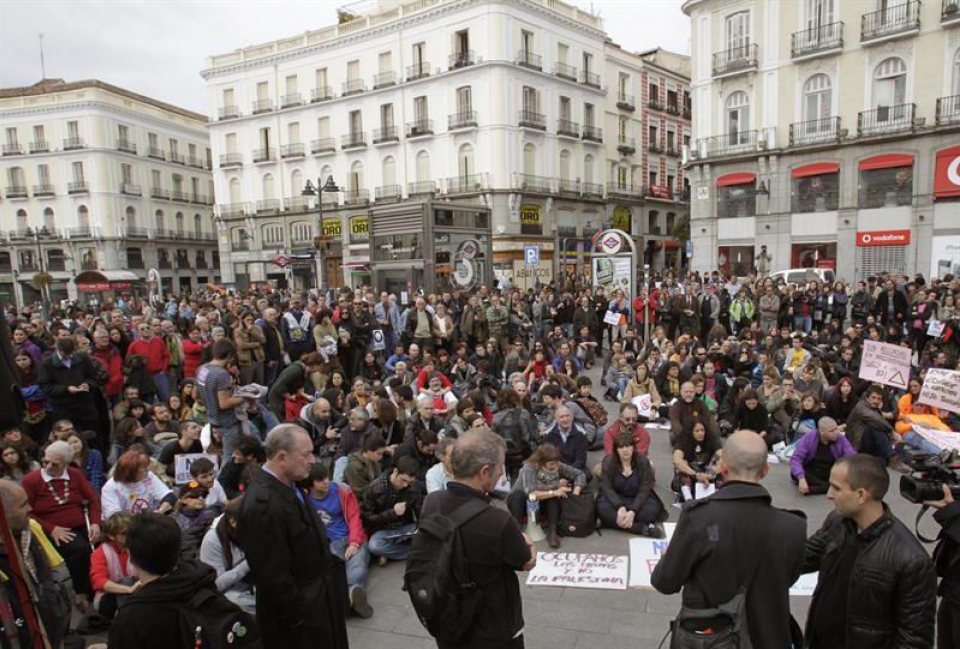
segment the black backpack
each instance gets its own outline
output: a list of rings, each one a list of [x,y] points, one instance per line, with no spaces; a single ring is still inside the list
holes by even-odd
[[[483,500],[472,499],[448,516],[438,514],[424,518],[419,523],[419,528],[411,543],[411,551],[407,559],[403,585],[422,624],[432,636],[442,643],[459,644],[469,630],[482,595],[476,583],[471,581],[459,528],[491,506]]]
[[[205,649],[258,649],[262,647],[259,631],[255,619],[220,593],[210,588],[201,588],[188,600],[174,605],[180,614],[182,634],[183,640],[189,639],[191,647],[196,646]]]
[[[570,537],[586,537],[592,535],[597,529],[597,522],[596,503],[590,495],[573,496],[572,494],[560,501],[560,516],[557,530],[560,535]]]

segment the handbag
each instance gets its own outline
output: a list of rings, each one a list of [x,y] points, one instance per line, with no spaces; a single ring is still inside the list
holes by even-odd
[[[757,573],[769,540],[773,512],[771,510],[766,524],[760,527],[763,531],[753,565],[735,595],[729,600],[715,607],[698,609],[682,606],[680,612],[670,625],[672,635],[670,649],[755,649],[749,634],[746,610],[746,594]]]
[[[571,495],[561,501],[560,516],[557,531],[561,536],[574,537],[587,537],[595,532],[597,525],[596,504],[594,499],[588,495],[575,496]]]

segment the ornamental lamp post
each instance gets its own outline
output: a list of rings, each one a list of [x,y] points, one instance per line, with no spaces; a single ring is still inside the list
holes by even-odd
[[[323,231],[322,218],[323,209],[322,204],[322,195],[324,192],[331,193],[337,193],[341,190],[334,181],[332,176],[328,176],[325,184],[322,184],[320,178],[315,185],[308,179],[302,193],[303,197],[313,196],[317,197],[319,231],[321,236]],[[318,253],[318,264],[315,265],[317,274],[317,289],[319,290],[323,282],[323,278],[321,274],[322,265],[319,262],[323,262]],[[319,236],[315,242],[315,247],[319,251],[321,238]]]

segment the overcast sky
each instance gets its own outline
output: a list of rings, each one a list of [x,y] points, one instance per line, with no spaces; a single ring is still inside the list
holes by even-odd
[[[38,34],[44,33],[46,76],[70,81],[95,78],[205,114],[204,85],[199,73],[207,56],[300,33],[334,23],[337,8],[347,3],[323,0],[0,0],[0,87],[30,85],[41,78]],[[689,21],[680,10],[681,0],[577,0],[573,3],[600,13],[609,36],[626,49],[637,51],[658,46],[689,54]]]

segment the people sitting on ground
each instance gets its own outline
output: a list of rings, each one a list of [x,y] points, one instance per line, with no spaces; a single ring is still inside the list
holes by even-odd
[[[377,432],[373,432],[364,436],[360,449],[349,456],[347,466],[344,471],[342,482],[349,486],[357,498],[361,498],[368,485],[379,477],[382,471],[381,465],[386,448],[385,442]]]
[[[651,440],[649,433],[640,422],[639,409],[632,403],[625,402],[620,404],[618,419],[612,423],[605,431],[603,443],[604,453],[608,456],[613,454],[616,440],[620,435],[625,433],[630,435],[635,448],[640,455],[648,456]]]
[[[179,425],[179,422],[173,419],[171,411],[166,403],[158,403],[153,406],[150,412],[150,423],[144,427],[143,435],[149,443],[155,446],[160,447],[167,442],[177,437]]]
[[[652,407],[656,413],[665,418],[667,411],[660,412],[663,403],[659,393],[656,387],[656,383],[650,375],[648,366],[642,362],[637,364],[634,375],[627,383],[625,387],[621,398],[621,402],[626,403],[631,402],[635,399],[645,395],[649,395]]]
[[[438,443],[436,449],[436,456],[439,462],[429,469],[426,475],[426,490],[428,494],[437,491],[445,489],[447,484],[453,477],[451,462],[454,448],[458,438],[444,437]]]
[[[357,499],[351,488],[347,485],[330,481],[327,467],[318,463],[312,467],[306,484],[310,502],[325,525],[330,551],[345,563],[348,594],[351,610],[358,616],[365,619],[373,616],[373,610],[367,601],[366,583],[370,557]]]
[[[696,399],[696,388],[690,381],[682,384],[680,398],[671,406],[669,415],[670,421],[670,438],[671,446],[676,447],[676,441],[685,430],[690,430],[696,421],[703,422],[709,434],[720,437],[720,430],[716,420],[705,402]]]
[[[166,473],[170,478],[175,477],[176,461],[177,456],[192,454],[202,454],[204,450],[200,441],[201,427],[198,423],[191,421],[185,421],[179,423],[179,434],[178,439],[166,442],[160,451],[157,460],[165,467]]]
[[[884,390],[878,385],[870,385],[865,391],[861,399],[853,409],[847,422],[845,433],[854,449],[880,458],[886,462],[889,467],[901,473],[910,473],[909,469],[895,452],[895,445],[902,443],[900,435],[896,433],[886,414],[882,409],[884,405]]]
[[[734,414],[734,426],[736,430],[748,429],[752,430],[761,436],[767,444],[768,448],[772,450],[774,446],[783,440],[783,435],[778,426],[772,424],[767,410],[760,405],[759,397],[756,390],[747,387],[742,393],[740,401]]]
[[[552,548],[560,548],[560,542],[558,532],[562,500],[570,496],[579,497],[587,482],[586,475],[583,471],[563,462],[559,450],[551,444],[542,444],[531,456],[521,469],[507,500],[507,508],[522,527],[527,523],[528,501],[536,501],[538,505],[538,516],[546,522],[548,544]]]
[[[832,417],[824,416],[818,422],[817,428],[808,432],[799,439],[790,460],[791,477],[802,495],[817,495],[827,493],[830,486],[829,479],[831,470],[838,459],[846,456],[855,455],[856,451],[841,431],[837,423]]]
[[[404,457],[398,459],[393,469],[383,473],[365,489],[361,501],[361,518],[365,530],[369,536],[368,547],[371,554],[381,558],[382,563],[387,560],[404,561],[410,552],[410,541],[415,531],[423,498],[421,493],[411,487],[416,483],[419,466],[413,457]]]
[[[102,515],[108,517],[119,511],[125,511],[137,514],[148,512],[168,513],[176,503],[176,497],[169,487],[149,469],[150,459],[146,452],[133,449],[123,453],[114,467],[113,474],[101,491]]]
[[[578,424],[574,422],[573,414],[567,404],[557,406],[554,412],[554,423],[547,430],[541,441],[541,445],[553,445],[558,451],[562,462],[580,471],[586,471],[587,456],[589,447],[589,442],[583,431]]]
[[[696,421],[689,430],[684,431],[678,439],[673,451],[674,478],[671,483],[671,488],[683,502],[696,498],[698,483],[705,488],[712,483],[716,488],[723,484],[717,468],[722,452],[722,443],[719,437],[708,433],[704,422]]]
[[[104,470],[103,457],[99,450],[90,447],[88,442],[81,433],[73,432],[67,440],[74,452],[73,465],[80,469],[91,485],[98,494],[106,480]]]
[[[939,430],[949,431],[950,429],[943,421],[946,411],[942,413],[936,406],[919,403],[919,399],[923,384],[919,377],[910,377],[907,392],[901,396],[897,402],[897,418],[894,425],[896,432],[902,436],[906,445],[934,455],[939,454],[941,450],[938,446],[927,440],[914,430],[913,426],[916,424]]]
[[[648,458],[638,452],[630,432],[622,432],[615,439],[613,453],[604,457],[600,474],[601,489],[597,504],[597,515],[604,526],[658,539],[666,538],[666,534],[662,523],[668,516],[666,509],[654,490],[655,478],[654,470]]]
[[[17,484],[22,484],[24,477],[31,472],[39,468],[39,464],[28,455],[20,451],[16,445],[8,442],[5,442],[0,445],[0,478],[12,481]]]
[[[238,497],[227,503],[223,513],[206,532],[200,547],[199,560],[216,571],[216,588],[229,600],[251,615],[256,615],[256,604],[249,564],[246,560],[241,537],[237,529],[237,524],[242,497]]]
[[[211,457],[197,457],[190,463],[189,470],[191,480],[199,483],[208,492],[205,501],[205,506],[212,509],[218,514],[223,511],[228,501],[225,489],[216,477],[216,467]]]
[[[103,542],[94,550],[90,560],[90,582],[94,593],[93,606],[97,613],[109,619],[113,617],[129,595],[138,589],[136,570],[131,566],[129,554],[126,547],[126,536],[132,516],[129,512],[117,512],[105,520],[102,525]]]
[[[218,480],[222,486],[228,499],[232,499],[241,495],[249,479],[249,473],[266,461],[265,451],[260,440],[252,436],[241,434],[238,439],[230,457],[219,473]]]
[[[340,426],[336,455],[337,459],[334,466],[333,476],[335,481],[342,481],[344,472],[348,463],[348,459],[351,454],[361,449],[363,439],[366,434],[377,433],[375,426],[370,423],[370,415],[364,407],[355,407],[346,414],[346,425]]]
[[[817,429],[819,420],[827,414],[821,403],[820,399],[815,392],[809,392],[801,393],[800,402],[800,408],[796,413],[793,420],[788,437],[789,444],[795,442],[800,438],[809,432]]]
[[[215,518],[219,515],[221,508],[207,507],[206,502],[209,491],[196,480],[192,480],[180,488],[175,507],[172,513],[172,517],[177,523],[181,530],[182,537],[181,544],[181,555],[183,559],[196,559],[203,537]]]
[[[114,429],[114,438],[108,459],[108,463],[112,465],[116,464],[120,455],[129,450],[132,445],[139,444],[145,447],[152,458],[159,452],[159,447],[146,439],[143,426],[135,417],[127,417],[118,422]]]
[[[497,410],[493,417],[492,429],[504,439],[506,444],[505,470],[509,476],[515,477],[523,463],[531,454],[537,442],[537,424],[531,413],[522,407],[520,395],[511,387],[507,386],[500,390],[497,401]]]

